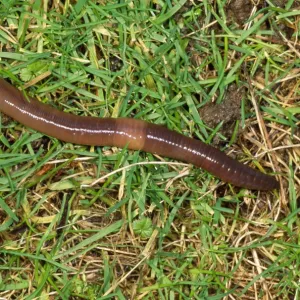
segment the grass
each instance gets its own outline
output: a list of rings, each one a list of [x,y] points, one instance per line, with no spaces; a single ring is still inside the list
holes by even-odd
[[[279,174],[281,191],[258,192],[239,189],[224,183],[202,170],[147,153],[111,147],[89,147],[67,144],[29,129],[1,114],[0,149],[0,296],[4,299],[273,299],[298,299],[300,290],[299,197],[300,186],[299,169],[299,31],[297,1],[288,1],[280,8],[272,1],[267,1],[267,8],[255,7],[239,27],[230,14],[234,10],[224,0],[191,2],[185,1],[143,1],[125,2],[75,1],[73,7],[69,2],[44,0],[30,5],[22,1],[0,1],[0,75],[40,100],[59,109],[77,114],[101,117],[132,117],[167,126],[174,130],[209,143],[218,140],[222,150],[235,154],[239,160],[267,172]],[[223,122],[212,128],[200,118],[199,109],[212,102],[221,103],[233,84],[246,89],[242,99],[241,112],[231,136],[227,137],[222,132]]]

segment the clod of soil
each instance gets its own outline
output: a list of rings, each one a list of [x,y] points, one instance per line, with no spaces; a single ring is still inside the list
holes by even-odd
[[[219,132],[230,140],[237,120],[240,120],[241,116],[241,101],[243,96],[245,92],[244,88],[239,88],[234,84],[230,86],[222,103],[218,104],[214,103],[210,103],[199,109],[199,113],[201,117],[205,124],[211,128],[215,128],[220,122],[224,122]],[[221,142],[217,136],[213,139],[213,144],[217,145]]]

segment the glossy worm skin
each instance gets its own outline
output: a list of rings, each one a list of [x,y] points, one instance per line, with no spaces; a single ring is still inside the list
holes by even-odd
[[[42,103],[35,99],[26,97],[17,89],[4,80],[0,78],[0,111],[6,114],[21,123],[33,129],[66,142],[77,144],[107,146],[127,147],[134,150],[140,150],[161,155],[190,163],[207,171],[226,182],[232,183],[233,185],[250,189],[263,190],[268,190],[277,189],[279,185],[275,178],[255,170],[231,158],[219,150],[200,141],[190,138],[161,126],[153,124],[140,120],[125,118],[102,118],[79,116],[63,112]]]

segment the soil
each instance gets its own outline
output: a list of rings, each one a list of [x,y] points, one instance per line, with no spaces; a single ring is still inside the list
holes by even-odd
[[[230,0],[232,1],[228,1],[227,8],[226,6],[227,17],[236,21],[240,26],[244,24],[249,18],[251,14],[251,12],[254,7],[254,5],[256,5],[258,9],[265,8],[263,7],[268,7],[268,3],[264,0],[255,0],[257,1],[249,0]],[[273,0],[272,2],[273,6],[281,8],[285,8],[286,5],[288,1],[286,0]],[[296,0],[292,4],[291,8],[299,8],[300,2],[300,1]]]
[[[230,17],[228,18],[233,19],[240,25],[244,24],[244,23],[249,17],[251,13],[253,6],[253,2],[252,4],[251,0],[234,0],[229,3],[226,10],[227,12],[227,17]]]
[[[241,116],[241,101],[243,97],[245,92],[245,88],[238,88],[235,83],[229,87],[222,103],[218,104],[214,103],[210,103],[199,109],[199,113],[201,117],[205,124],[211,128],[215,128],[220,122],[224,122],[219,132],[227,138],[230,139],[231,137],[237,120],[240,120]],[[213,144],[216,145],[220,143],[218,136],[216,136],[213,141]]]

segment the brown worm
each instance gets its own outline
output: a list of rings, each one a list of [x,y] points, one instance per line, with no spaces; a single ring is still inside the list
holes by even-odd
[[[190,138],[161,126],[153,124],[140,120],[125,118],[100,118],[83,116],[79,116],[63,112],[42,103],[35,99],[26,97],[17,89],[4,80],[0,78],[0,111],[6,114],[21,123],[33,129],[66,142],[87,145],[108,146],[127,147],[134,150],[141,150],[152,153],[187,162],[204,169],[226,182],[232,183],[233,185],[250,189],[263,190],[270,190],[279,188],[279,184],[274,177],[264,174],[249,167],[231,158],[219,150],[198,140]]]

